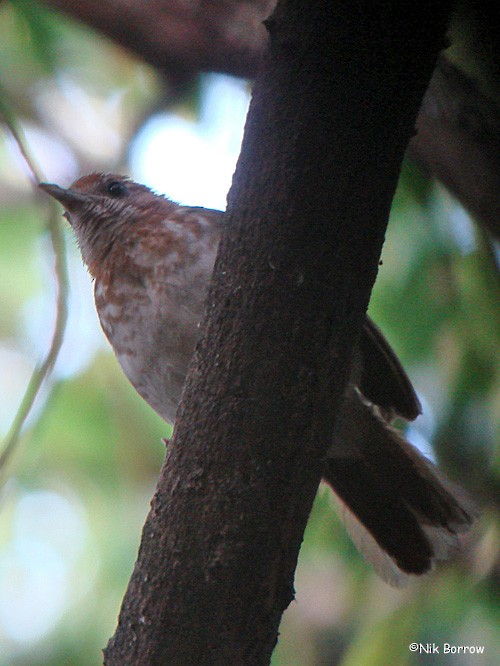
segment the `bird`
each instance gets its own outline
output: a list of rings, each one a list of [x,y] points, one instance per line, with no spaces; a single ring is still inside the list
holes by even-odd
[[[39,187],[62,204],[65,216],[74,232],[83,260],[94,282],[95,305],[101,325],[124,373],[139,394],[167,423],[173,424],[191,356],[194,352],[224,221],[224,212],[180,205],[125,176],[109,173],[91,173],[76,180],[69,188],[42,182]],[[348,531],[356,546],[385,581],[397,587],[432,570],[438,561],[448,559],[461,548],[464,534],[470,529],[478,513],[474,502],[391,425],[396,417],[411,422],[421,413],[421,406],[411,382],[397,356],[376,324],[366,315],[354,354],[355,362],[322,472],[324,481],[331,487]]]

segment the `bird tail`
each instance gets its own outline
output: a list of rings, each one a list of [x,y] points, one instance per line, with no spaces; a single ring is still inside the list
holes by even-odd
[[[431,570],[436,561],[446,559],[460,548],[460,535],[468,530],[477,514],[477,510],[463,491],[455,486],[440,473],[438,469],[374,412],[354,391],[347,399],[342,418],[329,451],[323,476],[332,488],[340,504],[342,517],[354,543],[382,578],[394,586],[403,586],[410,575],[421,575]]]

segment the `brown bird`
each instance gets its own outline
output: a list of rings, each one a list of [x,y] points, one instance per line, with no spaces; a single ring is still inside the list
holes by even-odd
[[[190,358],[194,350],[221,233],[223,212],[182,206],[125,177],[112,174],[90,174],[79,179],[67,190],[53,184],[40,184],[41,188],[60,202],[75,233],[83,259],[95,283],[95,301],[100,322],[122,368],[135,389],[166,422],[173,424]],[[373,322],[366,318],[358,347],[340,422],[332,437],[323,475],[341,503],[343,517],[354,542],[380,575],[391,584],[402,585],[409,575],[426,574],[437,560],[446,559],[460,546],[460,534],[469,529],[476,511],[463,492],[446,480],[436,467],[407,442],[390,424],[395,415],[413,421],[421,411],[414,389],[393,350]]]

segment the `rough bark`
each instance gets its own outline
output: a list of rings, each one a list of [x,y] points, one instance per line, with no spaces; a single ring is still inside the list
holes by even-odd
[[[139,555],[121,610],[118,627],[104,654],[108,665],[256,665],[269,663],[282,613],[293,598],[293,578],[300,545],[345,384],[352,351],[375,278],[388,215],[403,155],[445,31],[446,3],[409,5],[363,0],[344,2],[283,0],[269,23],[271,46],[255,86],[241,154],[229,198],[228,223],[215,270],[203,335],[189,374],[173,438],[143,532]]]

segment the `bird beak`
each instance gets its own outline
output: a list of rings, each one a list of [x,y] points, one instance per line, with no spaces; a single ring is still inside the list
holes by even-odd
[[[40,183],[39,187],[62,204],[67,211],[74,212],[79,209],[88,199],[86,196],[68,188],[67,190],[58,186],[58,185],[46,183]]]

